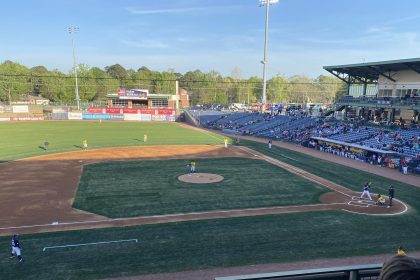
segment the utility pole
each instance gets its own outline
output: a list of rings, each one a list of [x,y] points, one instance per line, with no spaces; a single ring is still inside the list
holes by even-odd
[[[11,101],[11,90],[9,86],[8,91],[9,105],[10,106],[12,106]]]
[[[74,74],[75,78],[75,93],[77,105],[78,112],[80,109],[80,99],[78,89],[77,67],[76,57],[75,46],[75,33],[79,31],[79,27],[75,26],[70,26],[69,28],[68,26],[68,31],[71,36],[72,41],[73,57]]]
[[[264,113],[265,109],[265,105],[267,101],[266,98],[266,92],[267,74],[267,70],[268,58],[267,60],[268,52],[268,38],[269,18],[269,11],[270,5],[277,3],[278,3],[279,0],[259,0],[259,6],[266,6],[265,32],[264,51],[264,56],[262,61],[261,62],[263,65],[263,80],[262,101],[262,113]]]

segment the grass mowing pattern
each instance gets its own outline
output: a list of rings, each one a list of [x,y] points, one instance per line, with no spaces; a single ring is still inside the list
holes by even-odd
[[[188,159],[176,160],[109,162],[89,165],[85,166],[73,207],[115,218],[202,211],[278,206],[319,203],[319,196],[329,190],[321,186],[290,173],[276,166],[261,160],[238,158],[219,158],[217,159],[197,159],[197,171],[218,174],[224,177],[223,181],[210,184],[194,184],[182,182],[176,178],[181,175],[189,172]]]
[[[56,153],[65,151],[80,150],[83,139],[87,138],[89,147],[94,148],[118,146],[164,145],[223,144],[223,137],[219,135],[211,133],[205,133],[198,131],[181,127],[175,123],[139,122],[109,122],[105,121],[101,123],[97,122],[81,121],[44,121],[42,122],[32,122],[0,123],[0,161],[6,161],[49,153]],[[47,139],[49,143],[49,150],[46,152],[42,149],[43,143]],[[143,144],[143,135],[148,134],[148,142]]]
[[[411,194],[412,190],[411,185],[403,183],[367,172],[344,166],[287,149],[274,146],[269,150],[266,144],[252,141],[242,140],[241,144],[249,147],[281,161],[293,165],[311,173],[332,181],[352,190],[361,192],[364,184],[368,181],[372,182],[371,194],[375,194],[379,193],[387,195],[389,186],[391,183],[396,189],[396,198],[404,198],[404,200],[410,203],[413,201],[417,201],[420,197],[412,197]],[[367,171],[370,167],[369,164],[365,164]],[[419,178],[417,187],[420,187],[420,176]]]
[[[263,263],[296,261],[344,256],[376,254],[393,251],[400,243],[411,250],[419,248],[418,239],[419,226],[415,216],[395,217],[369,217],[342,212],[330,211],[328,212],[298,213],[283,215],[275,215],[177,223],[105,229],[42,234],[20,236],[26,263],[20,264],[7,258],[10,247],[10,238],[0,237],[0,251],[5,252],[0,262],[0,279],[99,279],[111,277],[202,269],[216,267],[224,267]],[[139,243],[125,243],[41,251],[44,246],[71,244],[111,240],[139,238]]]
[[[336,211],[275,215],[154,225],[30,235],[20,236],[26,262],[21,266],[7,258],[10,250],[10,238],[0,237],[0,251],[4,253],[4,258],[0,259],[0,279],[95,279],[107,277],[143,274],[265,263],[309,260],[319,258],[327,258],[369,255],[395,252],[396,246],[403,245],[409,251],[420,250],[420,242],[418,236],[420,229],[420,217],[417,212],[420,207],[420,189],[416,187],[391,180],[325,161],[284,149],[273,147],[272,151],[267,151],[264,144],[245,142],[265,154],[287,161],[284,155],[299,161],[290,160],[290,163],[306,170],[320,173],[332,181],[339,180],[348,187],[357,190],[367,178],[372,179],[374,189],[379,188],[385,189],[391,183],[396,185],[396,197],[409,203],[411,207],[410,212],[401,216],[383,217],[360,215]],[[87,247],[42,253],[42,248],[46,246],[103,241],[130,238],[139,238],[139,244],[118,244],[101,247]],[[317,164],[311,169],[310,161]]]

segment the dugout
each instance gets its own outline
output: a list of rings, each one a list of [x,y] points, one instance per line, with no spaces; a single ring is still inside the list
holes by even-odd
[[[352,143],[344,142],[327,138],[319,137],[311,137],[310,139],[315,142],[315,147],[319,147],[322,145],[334,148],[345,149],[346,151],[354,153],[359,155],[357,159],[362,161],[369,162],[373,157],[374,154],[376,158],[380,156],[384,158],[383,164],[386,163],[385,159],[400,159],[399,154],[393,151],[384,150],[373,148],[368,147]],[[377,165],[377,162],[373,163]]]

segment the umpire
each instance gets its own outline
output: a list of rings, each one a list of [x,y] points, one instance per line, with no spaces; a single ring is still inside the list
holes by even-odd
[[[394,197],[394,188],[391,184],[388,191],[388,193],[389,203],[388,208],[391,207],[392,207],[392,201]]]

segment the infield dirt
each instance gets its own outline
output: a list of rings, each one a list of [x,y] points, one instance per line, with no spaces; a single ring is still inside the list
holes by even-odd
[[[334,183],[259,153],[248,148],[232,146],[226,149],[222,146],[200,145],[196,146],[168,146],[128,147],[110,148],[63,153],[51,155],[40,156],[2,164],[2,172],[0,176],[0,222],[2,226],[0,235],[8,235],[16,232],[27,233],[121,226],[194,220],[247,216],[308,211],[321,211],[335,209],[340,209],[353,212],[375,214],[392,214],[403,212],[405,207],[402,203],[396,202],[394,208],[378,207],[358,198],[358,194]],[[196,158],[216,158],[218,157],[238,157],[262,159],[298,175],[327,187],[333,191],[325,194],[320,197],[321,204],[294,206],[247,209],[240,209],[228,211],[216,211],[196,213],[183,213],[172,215],[166,215],[121,219],[113,219],[72,208],[73,201],[84,165],[98,162],[118,160],[157,159]]]

